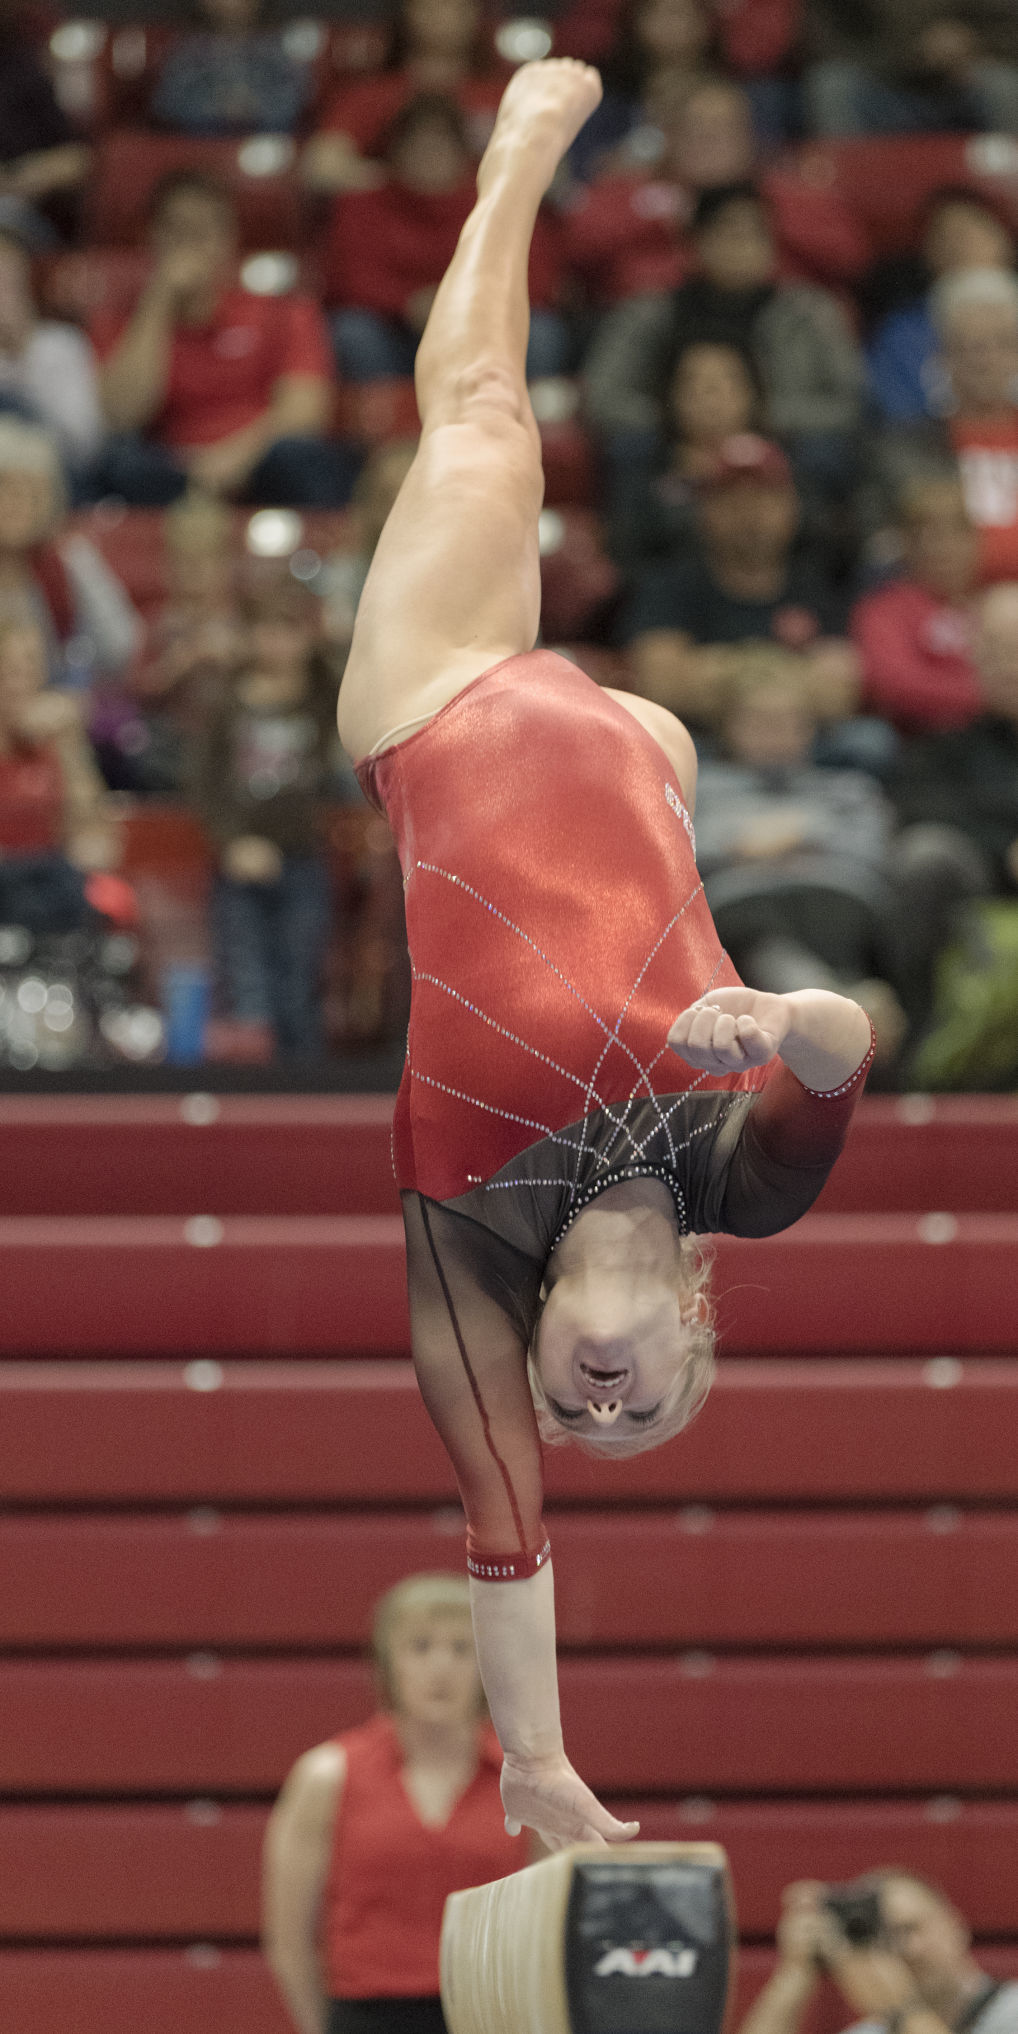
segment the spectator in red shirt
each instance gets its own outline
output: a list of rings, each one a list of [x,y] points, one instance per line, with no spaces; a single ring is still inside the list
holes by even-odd
[[[412,374],[417,345],[435,294],[475,200],[474,166],[461,113],[453,100],[424,93],[411,101],[393,123],[386,149],[387,180],[377,188],[336,198],[326,260],[325,297],[330,308],[337,361],[342,376],[352,381]],[[551,220],[542,216],[535,232],[530,265],[531,318],[527,373],[532,377],[561,374],[568,363],[569,330],[554,306],[561,281]]]
[[[737,82],[713,75],[669,94],[653,107],[653,122],[638,126],[620,152],[612,174],[573,192],[567,214],[567,253],[570,265],[580,275],[591,303],[599,308],[644,291],[674,288],[693,266],[686,231],[700,193],[755,177],[771,208],[782,279],[811,281],[840,289],[857,282],[871,257],[867,235],[850,209],[832,192],[807,181],[794,164],[782,160],[760,171],[750,100]]]
[[[152,272],[129,316],[100,318],[93,333],[101,364],[100,393],[112,438],[98,460],[92,481],[94,493],[119,495],[138,506],[165,506],[191,486],[229,499],[331,509],[346,504],[355,464],[349,448],[326,439],[333,397],[328,335],[318,306],[307,296],[259,297],[242,288],[236,278],[237,225],[232,199],[214,180],[187,170],[164,179],[154,195],[151,216]]]
[[[852,616],[852,634],[862,660],[865,704],[907,734],[967,726],[983,709],[983,697],[973,658],[975,623],[971,605],[978,578],[979,534],[969,515],[960,481],[948,476],[915,481],[905,492],[901,508],[905,542],[904,575],[860,600]]]
[[[320,130],[309,140],[302,159],[302,175],[311,189],[325,194],[372,187],[380,178],[378,162],[394,119],[420,92],[454,98],[466,120],[472,151],[478,159],[486,143],[509,71],[488,54],[480,0],[402,0],[386,70],[340,87],[325,110]]]

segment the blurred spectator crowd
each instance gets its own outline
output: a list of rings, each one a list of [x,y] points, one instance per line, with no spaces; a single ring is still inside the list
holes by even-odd
[[[597,61],[607,89],[543,210],[533,248],[529,375],[546,458],[543,639],[605,681],[658,698],[689,722],[701,751],[698,858],[722,938],[748,981],[774,991],[820,982],[857,994],[874,1016],[885,1084],[1018,1087],[1018,9],[1006,0],[640,0],[568,0],[542,18],[487,15],[475,0],[404,0],[392,16],[263,17],[258,0],[194,0],[192,19],[77,20],[0,0],[0,1063],[27,1069],[129,1059],[310,1060],[399,1034],[407,1009],[398,879],[384,825],[365,805],[335,740],[335,699],[371,551],[414,450],[413,351],[472,198],[474,168],[512,65],[553,49]]]

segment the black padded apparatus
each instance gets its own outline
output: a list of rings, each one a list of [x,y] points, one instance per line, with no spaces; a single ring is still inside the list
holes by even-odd
[[[567,1909],[565,1959],[571,2034],[722,2034],[732,1957],[733,1919],[730,1885],[723,1859],[640,1861],[609,1853],[603,1861],[577,1860]]]

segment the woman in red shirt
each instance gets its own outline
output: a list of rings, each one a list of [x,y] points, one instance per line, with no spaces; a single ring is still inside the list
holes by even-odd
[[[291,1770],[269,1822],[265,1855],[265,1951],[299,2034],[391,2034],[445,2034],[437,1971],[443,1905],[450,1892],[503,1877],[528,1861],[525,1843],[505,1831],[499,1785],[501,1753],[487,1720],[471,1632],[468,1584],[456,1575],[411,1575],[384,1596],[376,1607],[372,1644],[382,1706],[366,1724],[305,1753]]]
[[[454,254],[459,235],[473,207],[475,167],[463,116],[453,97],[421,93],[410,100],[392,123],[385,144],[385,178],[377,187],[335,197],[326,247],[324,289],[341,380],[356,381],[412,375],[416,348],[439,283]],[[528,379],[565,372],[570,349],[568,327],[555,306],[563,285],[555,221],[543,210],[536,223],[529,264],[531,321],[527,360]]]

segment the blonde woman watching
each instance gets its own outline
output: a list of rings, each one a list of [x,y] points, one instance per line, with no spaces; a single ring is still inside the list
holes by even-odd
[[[410,1577],[385,1594],[376,1608],[372,1642],[381,1706],[366,1724],[305,1753],[293,1766],[269,1820],[264,1859],[264,1949],[299,2034],[445,2034],[438,1985],[438,1945],[444,1902],[449,1892],[504,1876],[530,1860],[525,1841],[506,1834],[499,1785],[501,1752],[487,1719],[471,1628],[469,1589],[465,1576],[424,1574]]]

